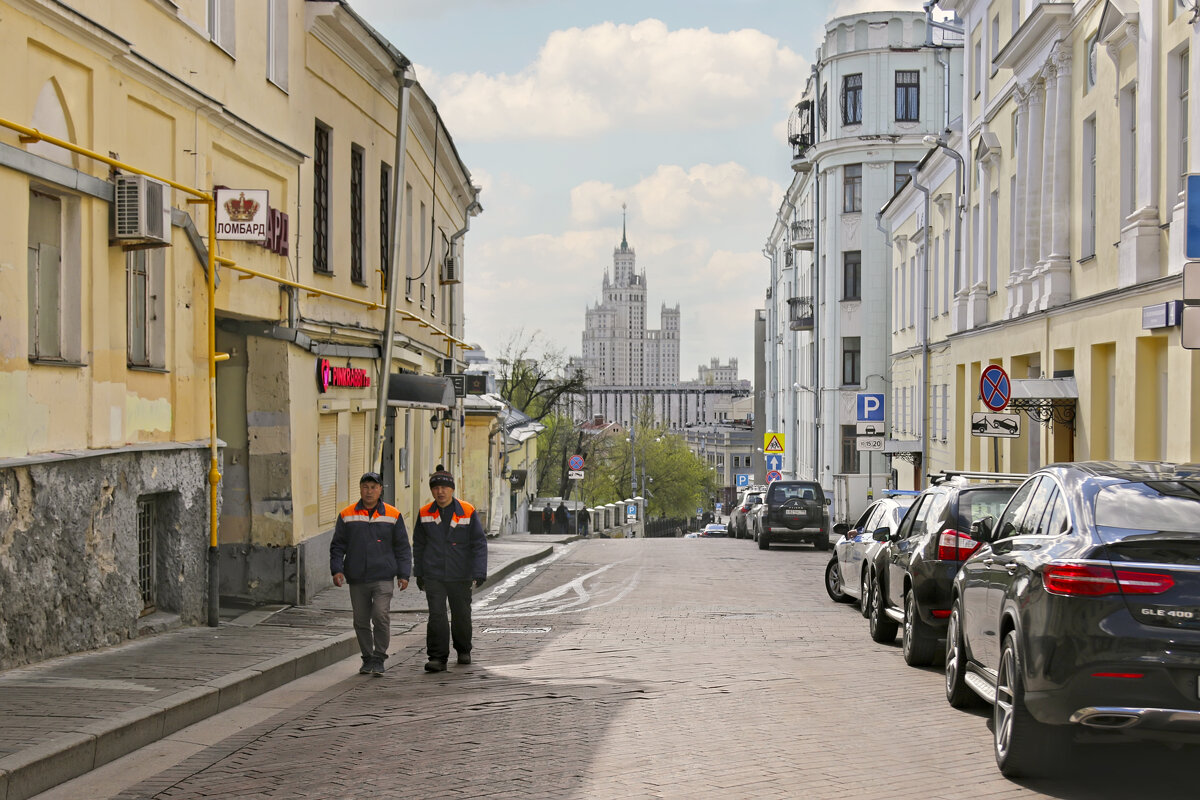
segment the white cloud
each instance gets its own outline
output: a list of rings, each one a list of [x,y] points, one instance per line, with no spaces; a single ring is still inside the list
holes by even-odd
[[[418,68],[418,78],[434,98],[458,139],[491,140],[518,137],[578,137],[599,135],[620,127],[720,128],[743,124],[747,118],[774,110],[802,84],[807,70],[805,59],[766,34],[752,29],[715,33],[706,28],[671,30],[660,20],[649,19],[630,25],[607,22],[589,27],[553,31],[534,62],[515,74],[456,73],[442,76],[430,69]]]
[[[571,218],[576,224],[588,225],[610,219],[622,202],[629,202],[631,216],[645,227],[655,230],[704,229],[714,224],[727,224],[731,215],[740,216],[750,210],[756,224],[761,224],[764,209],[768,215],[772,201],[782,190],[778,184],[764,177],[752,175],[739,164],[730,162],[719,165],[699,164],[688,170],[676,165],[661,165],[653,174],[627,189],[622,190],[609,183],[589,181],[571,190]]]

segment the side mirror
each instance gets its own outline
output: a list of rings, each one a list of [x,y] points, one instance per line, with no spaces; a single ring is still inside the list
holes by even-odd
[[[890,533],[889,529],[885,527],[881,527],[874,530],[871,535],[872,540],[880,542],[888,541],[890,537]]]
[[[970,537],[975,540],[981,542],[989,542],[992,535],[995,523],[995,518],[989,515],[973,522],[970,528]]]
[[[824,501],[825,505],[831,505],[831,498],[827,497],[825,497]]]
[[[844,523],[839,523],[833,526],[833,530],[834,534],[840,536],[845,536],[849,530],[849,526]]]

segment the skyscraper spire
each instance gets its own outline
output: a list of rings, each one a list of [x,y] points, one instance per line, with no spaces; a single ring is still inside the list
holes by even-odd
[[[628,249],[626,233],[626,213],[627,203],[622,203],[622,236],[621,249]]]

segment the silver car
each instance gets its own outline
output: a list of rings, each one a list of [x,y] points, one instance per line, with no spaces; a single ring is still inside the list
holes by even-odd
[[[884,496],[867,507],[852,528],[842,523],[834,527],[834,532],[840,534],[834,545],[834,553],[827,566],[825,574],[825,583],[828,595],[836,602],[849,603],[858,600],[866,615],[867,606],[861,599],[869,594],[869,589],[863,589],[869,580],[869,565],[876,550],[882,546],[882,542],[874,540],[872,535],[877,529],[886,528],[891,533],[896,531],[905,513],[915,500],[918,492],[888,491]]]

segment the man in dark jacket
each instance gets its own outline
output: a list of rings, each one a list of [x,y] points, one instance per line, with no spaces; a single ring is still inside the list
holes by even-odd
[[[558,535],[565,535],[568,531],[568,510],[564,502],[560,502],[560,504],[554,512],[554,518]]]
[[[470,664],[472,646],[471,591],[485,582],[487,575],[487,539],[473,505],[454,498],[454,477],[439,464],[429,481],[433,501],[420,509],[418,522],[414,528],[413,545],[414,561],[413,572],[418,588],[426,593],[429,612],[427,628],[427,661],[423,668],[431,673],[446,670],[451,641],[455,647],[458,664]]]
[[[330,567],[335,586],[349,583],[354,625],[363,661],[359,673],[382,676],[390,639],[390,605],[393,593],[391,581],[394,577],[401,591],[407,588],[410,573],[411,549],[404,521],[397,508],[381,502],[382,482],[379,473],[367,472],[360,479],[360,501],[342,510],[337,519],[330,547]]]

